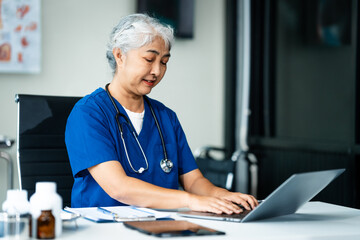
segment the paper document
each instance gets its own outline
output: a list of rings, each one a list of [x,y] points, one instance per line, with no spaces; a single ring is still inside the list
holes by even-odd
[[[111,222],[118,221],[116,222],[131,221],[148,221],[155,220],[161,218],[169,217],[170,214],[146,208],[142,208],[131,206],[117,206],[113,207],[101,207],[79,208],[72,208],[66,207],[64,210],[72,213],[79,214],[86,219],[96,222]]]

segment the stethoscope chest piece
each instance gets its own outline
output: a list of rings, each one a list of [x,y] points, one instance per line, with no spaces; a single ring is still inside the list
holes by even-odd
[[[173,162],[171,160],[167,159],[162,159],[160,162],[160,166],[162,170],[166,173],[168,173],[172,170],[173,166]]]

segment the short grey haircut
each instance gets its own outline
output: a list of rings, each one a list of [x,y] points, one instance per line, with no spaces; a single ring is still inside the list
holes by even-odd
[[[107,57],[109,64],[114,73],[116,69],[116,62],[112,52],[114,48],[119,48],[123,54],[126,54],[129,50],[136,49],[151,43],[156,37],[161,37],[164,41],[166,46],[170,50],[174,40],[174,31],[172,27],[164,24],[160,22],[160,21],[145,14],[132,14],[122,18],[118,24],[113,29],[110,35],[110,38],[107,47],[106,57]]]

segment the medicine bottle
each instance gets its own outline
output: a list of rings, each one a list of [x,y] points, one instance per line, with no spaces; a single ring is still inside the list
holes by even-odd
[[[50,207],[47,207],[42,210],[40,215],[37,220],[37,238],[40,239],[54,239],[55,237],[55,218],[50,209],[47,209]]]
[[[32,232],[31,237],[35,238],[37,234],[36,230],[37,228],[37,221],[38,217],[42,214],[42,210],[51,210],[52,215],[55,217],[55,237],[59,237],[61,235],[62,229],[61,210],[62,212],[62,198],[56,192],[56,182],[37,182],[35,188],[35,193],[31,196],[30,200],[32,220]],[[44,209],[44,205],[49,207],[48,209]]]

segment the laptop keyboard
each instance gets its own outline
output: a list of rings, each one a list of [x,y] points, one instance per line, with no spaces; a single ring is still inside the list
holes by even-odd
[[[230,214],[232,215],[226,214],[221,214],[217,216],[219,216],[227,218],[240,219],[244,218],[247,214],[251,212],[251,210],[242,210],[244,211],[238,214]]]

